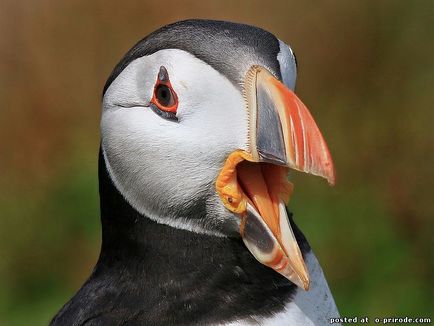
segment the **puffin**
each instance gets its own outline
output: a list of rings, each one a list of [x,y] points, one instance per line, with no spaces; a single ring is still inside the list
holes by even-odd
[[[161,27],[134,45],[114,68],[103,89],[101,123],[101,137],[98,166],[102,242],[99,258],[89,278],[52,319],[51,325],[326,325],[340,316],[321,267],[308,242],[286,207],[294,188],[288,177],[292,169],[323,177],[332,185],[335,180],[334,166],[327,144],[310,112],[294,92],[297,72],[296,58],[291,48],[272,34],[260,28],[238,23],[197,19],[177,22]]]

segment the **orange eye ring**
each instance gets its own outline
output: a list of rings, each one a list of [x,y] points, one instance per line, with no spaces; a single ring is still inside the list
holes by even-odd
[[[178,105],[178,99],[176,93],[173,88],[170,82],[168,73],[165,67],[161,66],[158,74],[156,83],[154,87],[154,93],[151,102],[159,109],[163,111],[172,113],[176,114]]]

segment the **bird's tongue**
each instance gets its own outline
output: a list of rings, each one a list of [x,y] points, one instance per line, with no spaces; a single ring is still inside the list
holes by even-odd
[[[244,161],[237,166],[237,171],[238,181],[254,207],[263,219],[267,226],[276,234],[278,234],[280,230],[279,223],[279,207],[280,188],[283,188],[282,190],[286,190],[286,193],[282,193],[283,199],[289,200],[289,197],[292,191],[289,186],[285,189],[282,185],[290,183],[279,180],[279,171],[283,168],[264,163],[261,164]]]
[[[299,286],[307,290],[309,285],[308,275],[305,264],[288,219],[285,203],[289,200],[292,190],[292,184],[287,181],[287,168],[264,163],[260,164],[244,161],[237,166],[237,175],[239,184],[248,198],[246,214],[242,218],[241,228],[240,232],[247,247],[258,261],[274,269]]]

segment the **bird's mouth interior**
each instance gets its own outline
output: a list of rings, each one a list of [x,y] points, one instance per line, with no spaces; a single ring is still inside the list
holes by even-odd
[[[279,215],[279,205],[281,201],[287,203],[292,193],[293,186],[287,179],[288,168],[267,163],[256,163],[248,161],[241,161],[236,168],[238,182],[248,201],[252,202],[254,207],[263,218],[265,222],[272,231],[279,231],[279,225],[274,217]]]
[[[221,199],[226,207],[233,212],[239,214],[242,220],[240,233],[243,234],[243,223],[246,216],[247,208],[249,202],[263,218],[265,222],[272,231],[279,231],[279,226],[274,216],[279,216],[279,205],[282,200],[285,204],[289,201],[293,188],[292,184],[287,177],[289,168],[269,163],[253,162],[252,158],[247,152],[241,151],[234,151],[227,159],[217,179],[216,186]]]

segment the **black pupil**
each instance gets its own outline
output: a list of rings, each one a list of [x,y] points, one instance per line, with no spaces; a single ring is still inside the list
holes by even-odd
[[[163,106],[170,106],[171,104],[171,92],[168,86],[164,85],[159,85],[157,88],[156,92],[156,96],[159,103]]]

